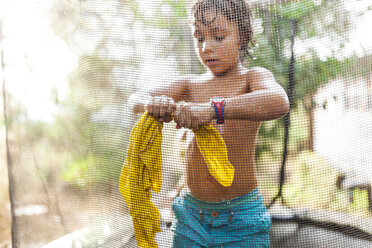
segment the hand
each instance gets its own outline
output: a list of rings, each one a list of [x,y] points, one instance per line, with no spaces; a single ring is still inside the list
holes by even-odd
[[[164,95],[162,96],[156,96],[151,98],[146,105],[146,109],[150,115],[154,116],[156,118],[160,121],[165,122],[170,122],[172,119],[172,115],[175,111],[177,107],[173,99],[170,97]]]
[[[213,119],[215,113],[213,109],[208,102],[208,104],[191,104],[187,103],[185,104],[181,104],[177,109],[174,114],[174,120],[177,124],[177,126],[180,126],[191,129],[196,131],[199,130],[201,125],[205,125],[210,123]]]

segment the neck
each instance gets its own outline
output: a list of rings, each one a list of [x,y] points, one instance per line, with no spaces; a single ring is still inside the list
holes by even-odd
[[[239,63],[232,67],[227,70],[217,74],[212,74],[217,78],[226,78],[240,74],[240,73],[243,68],[243,67],[240,61]]]

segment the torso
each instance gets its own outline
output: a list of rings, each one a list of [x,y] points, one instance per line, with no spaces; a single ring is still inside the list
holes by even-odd
[[[196,143],[196,138],[190,130],[187,134],[189,141],[186,148],[187,183],[192,195],[202,200],[216,202],[230,199],[241,196],[248,193],[257,187],[257,182],[255,172],[255,155],[256,137],[261,123],[244,120],[225,120],[224,124],[213,124],[223,138],[226,144],[228,152],[228,159],[235,169],[235,174],[233,182],[231,186],[227,187],[222,186],[211,176]],[[188,90],[189,94],[190,102],[209,102],[209,99],[215,96],[221,96],[228,98],[247,93],[250,91],[246,76],[247,71],[243,71],[238,77],[227,79],[212,78],[207,76],[202,76],[189,82]],[[243,108],[250,106],[241,106]]]

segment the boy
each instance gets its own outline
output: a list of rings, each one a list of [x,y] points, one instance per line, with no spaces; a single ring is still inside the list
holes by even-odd
[[[251,15],[249,8],[244,0],[198,0],[193,7],[194,23],[194,33],[199,59],[206,67],[208,73],[198,76],[192,76],[176,82],[165,88],[154,90],[145,97],[132,97],[133,112],[139,113],[145,111],[164,122],[175,121],[177,126],[196,131],[203,125],[212,123],[212,119],[217,119],[217,123],[213,124],[225,141],[230,162],[235,168],[235,176],[231,186],[225,187],[218,183],[210,174],[197,145],[193,132],[187,132],[191,137],[185,154],[186,160],[188,192],[175,198],[172,206],[177,220],[173,242],[173,247],[269,247],[269,231],[271,224],[271,218],[262,202],[262,197],[258,192],[255,171],[255,152],[256,138],[261,121],[277,119],[289,112],[289,103],[286,93],[267,69],[256,67],[248,69],[242,66],[241,61],[248,48],[248,44],[252,42]],[[177,107],[178,101],[186,101]]]

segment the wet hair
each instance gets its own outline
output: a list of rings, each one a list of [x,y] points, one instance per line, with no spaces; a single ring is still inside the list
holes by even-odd
[[[241,44],[240,48],[241,52],[241,58],[249,54],[249,44],[254,44],[253,36],[253,32],[251,23],[252,19],[252,14],[250,9],[248,5],[245,0],[197,0],[192,9],[192,14],[196,21],[208,26],[214,21],[213,19],[210,23],[206,20],[204,15],[207,10],[214,10],[219,13],[225,16],[229,21],[233,21],[237,25]]]

